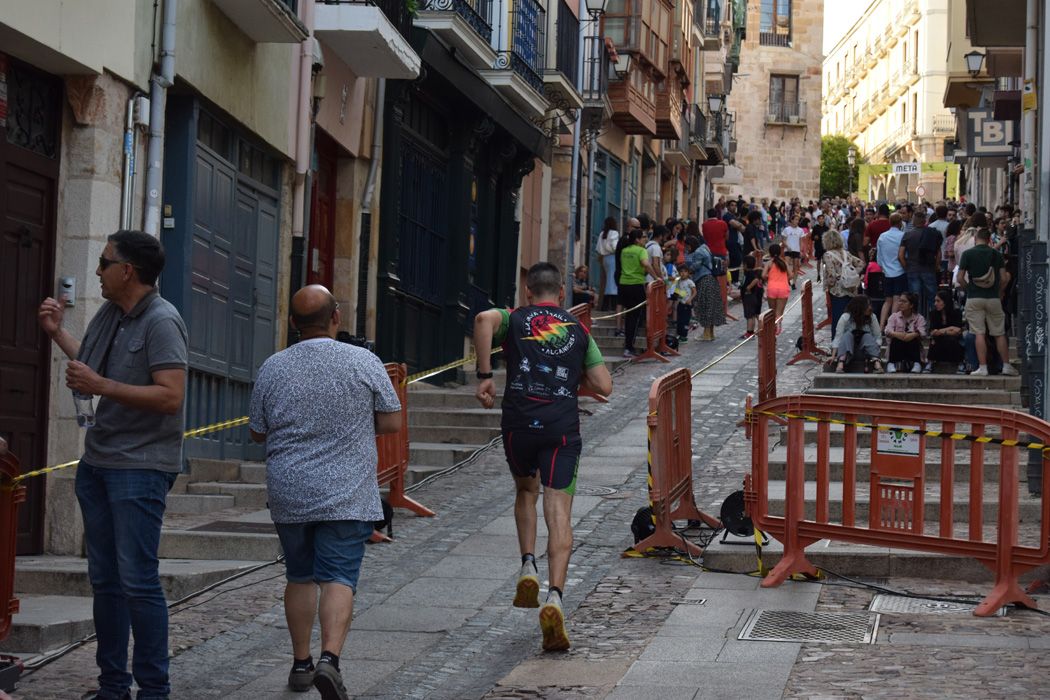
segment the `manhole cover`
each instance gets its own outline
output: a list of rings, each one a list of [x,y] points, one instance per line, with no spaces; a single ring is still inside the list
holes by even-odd
[[[950,602],[911,597],[882,594],[877,594],[868,609],[873,612],[886,613],[933,614],[972,614],[977,605],[961,602]],[[1001,608],[994,615],[1003,617],[1006,613],[1006,608]]]
[[[610,496],[618,493],[616,488],[604,486],[579,486],[576,491],[577,495],[596,496]]]
[[[273,523],[261,522],[219,521],[214,521],[190,529],[194,531],[202,531],[231,533],[254,534],[275,534],[275,528]]]
[[[876,638],[880,615],[872,613],[842,613],[757,610],[752,614],[738,638],[742,640],[792,642],[812,642],[873,644]]]

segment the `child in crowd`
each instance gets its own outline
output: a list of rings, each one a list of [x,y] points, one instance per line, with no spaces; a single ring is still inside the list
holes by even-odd
[[[761,311],[763,292],[761,271],[758,269],[756,257],[752,255],[746,255],[743,261],[743,274],[740,286],[743,309],[747,324],[747,331],[740,337],[743,339],[754,335],[756,329],[758,317]]]
[[[676,321],[678,338],[680,343],[687,342],[693,302],[697,292],[696,286],[692,279],[688,265],[682,263],[677,268],[678,280],[674,287],[675,298],[677,302],[676,307],[677,314]]]
[[[669,246],[665,246],[663,255],[664,277],[669,291],[671,289],[672,281],[675,277],[677,273],[676,258],[676,250],[673,243]]]
[[[926,333],[926,321],[918,312],[918,295],[909,292],[899,296],[897,304],[897,311],[891,314],[886,325],[886,335],[890,338],[888,364],[888,371],[919,372],[922,366],[922,340]]]
[[[846,308],[846,312],[841,316],[836,334],[836,343],[834,352],[837,359],[836,372],[841,373],[845,372],[845,367],[856,354],[860,354],[867,362],[866,371],[874,370],[881,373],[883,369],[879,357],[881,350],[881,337],[879,319],[874,315],[868,296],[861,294],[851,298]]]

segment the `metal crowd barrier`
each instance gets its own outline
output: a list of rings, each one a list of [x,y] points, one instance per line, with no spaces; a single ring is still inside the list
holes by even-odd
[[[634,363],[647,359],[655,359],[662,362],[670,362],[666,355],[678,356],[678,352],[672,349],[666,344],[668,306],[668,300],[666,294],[666,286],[662,279],[648,283],[646,290],[647,294],[646,313],[646,330],[647,346],[646,351],[633,358]]]
[[[827,357],[828,353],[817,346],[815,338],[815,333],[812,284],[810,280],[806,280],[803,286],[801,303],[802,307],[802,326],[801,347],[798,353],[786,364],[791,365],[804,360],[821,362]]]
[[[406,377],[407,369],[404,364],[386,363],[385,367],[401,403],[401,425],[398,432],[376,436],[378,457],[377,472],[379,487],[389,486],[387,499],[391,506],[408,509],[420,516],[434,516],[435,512],[427,508],[405,494],[405,478],[409,461],[408,396]]]
[[[575,306],[569,309],[569,313],[578,320],[581,325],[590,333],[592,322],[592,306],[589,302]],[[581,385],[578,392],[578,396],[588,397],[603,403],[608,403],[608,398],[590,390]]]
[[[649,472],[648,479],[649,500],[655,532],[632,546],[636,551],[642,552],[651,547],[685,547],[694,557],[703,553],[700,548],[674,532],[673,520],[701,520],[713,527],[722,527],[719,520],[700,511],[696,506],[693,485],[691,441],[691,376],[688,368],[679,368],[654,380],[649,394],[648,435]]]
[[[745,500],[755,525],[784,544],[784,557],[762,582],[763,587],[775,587],[795,573],[815,574],[817,570],[806,558],[806,547],[822,539],[964,556],[978,560],[995,573],[995,585],[974,613],[986,617],[1011,602],[1034,608],[1036,603],[1021,588],[1016,578],[1025,572],[1050,563],[1050,478],[1043,477],[1037,544],[1019,545],[1019,448],[1041,451],[1044,476],[1050,465],[1050,423],[1014,410],[795,394],[760,402],[749,411],[748,431],[752,442],[752,471],[745,481]],[[788,435],[784,511],[782,515],[770,514],[769,477],[769,422],[787,419]],[[954,520],[955,444],[969,444],[968,527],[956,527]],[[998,501],[992,538],[984,538],[985,449],[987,443],[998,444]],[[829,459],[831,424],[844,425],[841,512],[832,517]],[[871,430],[869,509],[865,524],[858,502],[857,429]],[[805,423],[809,421],[817,424],[815,489],[806,497]],[[940,443],[940,484],[926,474],[926,446],[931,439]],[[937,522],[927,525],[924,515],[926,495],[939,492],[940,504]]]
[[[21,472],[19,460],[9,452],[0,456],[0,642],[9,635],[13,615],[19,611],[19,601],[14,594],[14,585],[18,524],[18,504],[26,500],[26,487],[13,481]]]

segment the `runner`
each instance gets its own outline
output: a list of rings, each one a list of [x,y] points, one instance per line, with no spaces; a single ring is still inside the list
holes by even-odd
[[[571,510],[582,443],[580,436],[577,393],[581,384],[604,396],[612,392],[612,381],[596,343],[574,317],[561,308],[566,294],[558,267],[542,261],[529,268],[526,280],[527,305],[516,310],[492,309],[480,313],[475,317],[474,337],[479,383],[476,396],[483,407],[492,408],[496,397],[491,368],[491,349],[502,344],[507,365],[507,383],[502,402],[502,426],[504,448],[516,488],[515,518],[521,554],[521,566],[514,607],[539,608],[539,576],[534,554],[537,522],[536,507],[542,481],[544,517],[548,531],[549,592],[539,614],[544,651],[567,650],[570,644],[565,627],[562,600],[572,545]]]

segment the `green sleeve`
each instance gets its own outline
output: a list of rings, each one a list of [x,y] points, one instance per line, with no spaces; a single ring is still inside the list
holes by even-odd
[[[499,309],[501,316],[501,322],[499,327],[493,337],[492,344],[494,349],[503,344],[506,338],[509,328],[510,312],[506,309]]]
[[[584,361],[584,365],[586,369],[599,365],[604,363],[604,359],[593,337],[588,333],[588,345]]]

